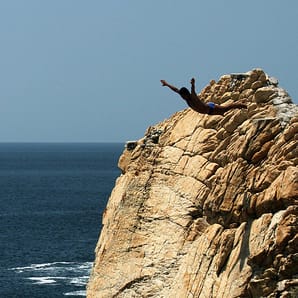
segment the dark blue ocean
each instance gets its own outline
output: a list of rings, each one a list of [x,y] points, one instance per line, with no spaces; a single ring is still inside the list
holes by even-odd
[[[70,296],[71,297],[82,297],[86,295],[85,289],[94,257],[94,251],[101,228],[101,216],[116,180],[120,173],[117,165],[119,157],[123,150],[123,144],[87,144],[83,143],[75,144],[46,143],[38,144],[4,144],[0,144],[0,289],[0,297],[41,297],[45,298]]]

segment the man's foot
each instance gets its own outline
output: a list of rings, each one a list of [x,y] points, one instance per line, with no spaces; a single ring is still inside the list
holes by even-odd
[[[236,102],[235,107],[242,109],[247,109],[248,108],[246,104],[241,103],[237,103]]]
[[[239,100],[239,101],[235,103],[235,107],[236,106],[241,109],[245,109],[249,108],[247,106],[247,99],[243,99]]]

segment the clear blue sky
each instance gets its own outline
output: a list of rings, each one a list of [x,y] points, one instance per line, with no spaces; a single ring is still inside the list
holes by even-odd
[[[100,142],[122,142],[143,137],[146,128],[167,118],[175,112],[186,108],[185,103],[177,96],[161,86],[159,80],[164,79],[178,86],[188,85],[191,77],[196,77],[198,91],[207,85],[211,79],[217,80],[221,75],[234,72],[246,72],[258,66],[270,75],[278,78],[281,86],[289,92],[294,102],[298,104],[298,1],[262,0],[241,1],[237,0],[208,0],[204,1],[158,0],[143,1],[139,0],[112,1],[94,0],[0,0],[0,33],[1,39],[0,62],[0,142]]]

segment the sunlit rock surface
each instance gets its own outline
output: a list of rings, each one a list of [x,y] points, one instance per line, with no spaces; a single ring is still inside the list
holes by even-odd
[[[297,208],[298,190],[298,109],[285,90],[279,87],[277,79],[271,78],[258,68],[247,73],[224,75],[217,82],[213,81],[200,92],[201,100],[224,104],[245,99],[248,105],[248,110],[233,110],[222,116],[212,116],[199,114],[189,109],[176,113],[170,118],[148,129],[144,138],[127,147],[118,163],[123,173],[117,180],[103,216],[103,227],[96,249],[96,257],[87,289],[88,297],[278,297],[298,297],[298,241]]]

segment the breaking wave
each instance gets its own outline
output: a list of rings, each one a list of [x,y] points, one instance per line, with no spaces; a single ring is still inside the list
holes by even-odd
[[[30,282],[35,285],[60,286],[75,286],[79,290],[70,292],[62,293],[66,296],[86,296],[85,288],[89,277],[92,265],[92,262],[86,262],[82,263],[78,262],[52,262],[54,263],[32,264],[28,266],[12,268],[10,269],[19,275],[28,282]]]

